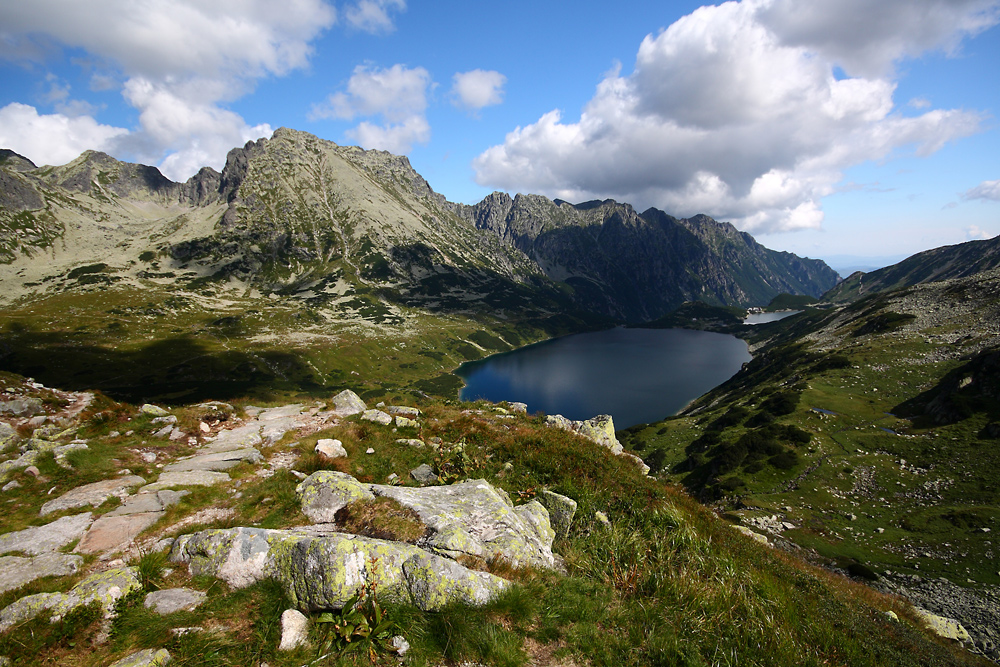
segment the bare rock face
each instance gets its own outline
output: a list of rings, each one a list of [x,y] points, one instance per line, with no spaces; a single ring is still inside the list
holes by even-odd
[[[179,537],[171,550],[170,561],[187,564],[192,575],[205,574],[218,577],[235,587],[244,587],[265,578],[274,578],[282,584],[298,609],[308,611],[342,608],[353,596],[366,587],[374,587],[381,599],[414,603],[422,609],[432,611],[454,601],[470,604],[484,604],[509,585],[505,580],[487,573],[470,570],[456,563],[411,545],[344,534],[309,535],[299,531],[234,528],[204,531]]]
[[[295,488],[303,511],[313,523],[333,523],[337,512],[348,504],[361,500],[371,500],[375,497],[366,485],[361,484],[352,476],[336,471],[319,471],[309,476]]]
[[[356,393],[350,390],[344,390],[332,398],[333,411],[336,416],[348,416],[361,413],[367,410],[367,406]]]
[[[111,496],[127,493],[128,489],[145,483],[145,479],[132,475],[93,483],[78,487],[67,492],[57,498],[45,503],[40,510],[40,515],[44,516],[53,512],[90,505],[95,507],[99,506]]]

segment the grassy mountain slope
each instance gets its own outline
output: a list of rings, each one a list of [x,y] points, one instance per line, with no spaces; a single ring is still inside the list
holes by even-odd
[[[916,254],[896,264],[868,273],[854,273],[823,296],[824,300],[839,303],[847,302],[877,292],[929,282],[972,275],[976,273],[1000,266],[1000,237],[992,239],[972,241],[951,246],[945,246]]]
[[[575,498],[579,507],[568,537],[555,543],[567,572],[514,570],[497,561],[483,566],[518,583],[510,592],[481,609],[453,606],[434,614],[383,602],[385,617],[412,646],[404,664],[575,665],[610,666],[633,665],[983,665],[975,656],[926,635],[909,605],[758,543],[736,531],[677,488],[642,475],[632,463],[575,434],[545,426],[543,418],[512,414],[486,403],[453,405],[421,400],[423,426],[410,437],[441,438],[442,451],[399,445],[394,430],[352,418],[315,433],[262,446],[263,456],[304,473],[333,468],[376,483],[395,473],[409,485],[408,469],[426,462],[446,478],[487,479],[521,505],[546,488]],[[210,577],[190,577],[182,566],[164,573],[162,559],[143,553],[127,556],[143,573],[146,589],[123,600],[105,641],[99,641],[100,623],[81,613],[53,625],[44,620],[31,621],[0,637],[0,652],[19,664],[106,665],[142,648],[167,648],[178,665],[247,665],[265,662],[276,667],[307,665],[323,653],[321,640],[331,627],[311,614],[313,646],[289,652],[277,652],[281,613],[289,604],[279,588],[264,583],[237,591]],[[48,499],[82,483],[107,478],[126,465],[133,474],[154,476],[158,469],[139,454],[181,457],[194,447],[149,435],[161,426],[133,407],[98,397],[70,437],[86,438],[91,449],[72,453],[65,468],[48,455],[39,462],[40,477],[17,471],[12,478],[22,485],[6,510],[5,528],[12,530],[39,523],[38,509]],[[141,537],[171,536],[213,526],[285,527],[304,523],[294,492],[299,479],[277,465],[272,476],[257,475],[252,465],[231,468],[232,482],[195,490]],[[162,618],[142,606],[145,592],[179,585],[207,592],[205,605]],[[64,590],[103,563],[88,561],[78,574],[42,580],[0,595],[0,609],[27,593]],[[31,395],[58,409],[59,395],[4,373],[1,384],[13,397]],[[363,650],[329,657],[314,664],[396,664],[396,659],[377,649],[372,660]],[[312,451],[319,438],[340,438],[350,455],[330,462]],[[207,408],[192,405],[174,410],[180,428],[196,434]],[[381,525],[378,513],[351,525],[361,532]],[[241,418],[247,401],[237,400],[228,422]],[[181,636],[170,632],[176,626],[205,628]],[[101,516],[119,504],[114,500],[94,509]],[[603,528],[595,512],[606,512],[611,527]],[[380,397],[394,404],[405,397],[388,393]]]
[[[641,452],[647,462],[732,517],[809,551],[819,560],[863,576],[883,575],[886,582],[899,583],[901,574],[945,578],[989,597],[999,584],[992,533],[1000,527],[1000,502],[994,474],[1000,462],[1000,389],[996,383],[1000,341],[1000,270],[993,269],[976,274],[868,296],[847,306],[812,311],[755,329],[754,358],[738,375],[697,401],[681,417],[623,432],[622,442]],[[999,617],[985,623],[991,634],[1000,631]]]

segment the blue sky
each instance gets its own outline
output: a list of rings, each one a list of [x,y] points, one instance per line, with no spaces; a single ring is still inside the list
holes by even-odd
[[[287,125],[338,142],[405,153],[436,190],[454,201],[474,203],[493,190],[538,193],[574,201],[608,197],[684,217],[703,212],[749,231],[768,247],[845,262],[843,256],[892,257],[1000,233],[1000,0],[744,0],[717,5],[637,0],[626,3],[514,1],[494,4],[435,0],[285,0],[279,7],[269,0],[90,0],[0,1],[0,143],[41,164],[63,164],[90,147],[123,159],[157,165],[172,179],[184,180],[205,164],[221,169],[228,149]]]

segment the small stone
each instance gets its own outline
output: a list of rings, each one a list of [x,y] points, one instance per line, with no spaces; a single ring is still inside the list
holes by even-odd
[[[21,484],[15,480],[12,480],[2,487],[2,491],[6,492],[14,489],[21,488]]]
[[[598,527],[605,529],[611,529],[611,523],[609,519],[605,513],[600,511],[595,511],[594,518]]]
[[[278,650],[283,651],[293,650],[298,647],[306,645],[308,641],[308,618],[296,609],[286,609],[281,616],[281,638]]]
[[[366,450],[366,454],[370,455],[375,453],[375,449],[373,448],[369,448]]]
[[[342,442],[338,439],[319,439],[315,447],[314,451],[321,456],[330,459],[339,458],[349,456]]]
[[[894,622],[898,622],[899,621],[898,617],[894,612],[890,610],[885,613],[886,617],[890,620]]]
[[[438,479],[431,466],[427,464],[423,464],[410,471],[410,475],[417,481],[423,483],[431,483],[437,481]]]
[[[416,448],[422,448],[426,446],[422,440],[416,439],[401,438],[394,441],[398,444]]]
[[[152,463],[156,461],[157,457],[157,453],[153,452],[144,452],[140,455],[144,462],[148,463]]]
[[[202,604],[207,598],[207,593],[187,588],[174,588],[155,591],[148,594],[144,601],[144,605],[147,609],[151,609],[161,616],[180,611],[192,611]]]
[[[203,433],[209,433],[211,429],[210,430],[210,426],[205,422],[203,421],[199,423],[199,430]]]
[[[876,530],[877,533],[882,534],[885,532],[885,529],[881,527],[878,527]]]
[[[40,471],[37,467],[32,465],[25,468],[24,472],[29,475],[36,478],[40,476]]]
[[[140,413],[157,417],[163,417],[169,415],[169,412],[166,410],[157,406],[150,404],[143,404],[140,409]]]

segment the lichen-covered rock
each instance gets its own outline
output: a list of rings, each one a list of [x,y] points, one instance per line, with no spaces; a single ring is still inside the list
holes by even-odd
[[[550,522],[557,539],[565,539],[568,535],[578,506],[576,501],[568,497],[545,489],[536,498],[548,511]]]
[[[415,419],[422,414],[418,408],[406,406],[398,406],[394,405],[384,408],[385,412],[395,416],[398,415]]]
[[[165,615],[179,611],[192,611],[202,604],[207,598],[207,594],[201,591],[182,587],[178,588],[163,589],[151,592],[144,598],[144,606],[155,611],[158,615]]]
[[[305,479],[295,489],[303,512],[313,523],[331,523],[335,521],[335,515],[340,509],[353,502],[366,499],[370,500],[375,498],[370,490],[351,476],[337,471],[318,471]]]
[[[408,418],[397,414],[394,418],[394,421],[396,428],[415,428],[419,427],[419,422],[413,419]]]
[[[97,601],[102,608],[106,618],[111,616],[116,601],[133,590],[141,587],[135,567],[128,567],[109,570],[92,575],[77,584],[67,593],[43,593],[27,596],[18,600],[0,611],[0,632],[5,632],[13,626],[46,613],[52,618],[61,617],[76,608]]]
[[[616,438],[613,419],[610,415],[599,415],[585,421],[572,421],[560,415],[548,415],[546,419],[546,425],[578,433],[594,442],[611,450],[614,455],[622,454],[623,448]]]
[[[394,419],[386,413],[376,409],[365,410],[361,415],[361,420],[369,421],[383,425],[389,425]]]
[[[164,417],[170,414],[168,411],[155,405],[149,404],[143,404],[140,409],[140,413],[157,417]]]
[[[485,480],[472,480],[452,485],[416,488],[381,485],[370,485],[371,490],[375,495],[389,497],[415,512],[433,532],[418,544],[436,553],[453,558],[464,555],[488,559],[501,558],[517,566],[553,567],[555,562],[550,548],[554,534],[550,526],[547,511],[538,502],[514,509],[506,498]]]
[[[650,467],[645,463],[643,459],[629,452],[622,451],[618,455],[631,461],[640,471],[644,475],[648,475],[650,471]]]
[[[410,475],[414,480],[424,484],[438,481],[438,477],[431,466],[428,464],[424,463],[415,468],[410,471]]]
[[[170,653],[165,649],[143,649],[124,658],[112,664],[108,667],[163,667],[169,663],[172,659]]]
[[[344,390],[332,398],[331,402],[333,406],[332,412],[338,416],[343,417],[361,413],[367,410],[367,406],[356,393],[350,390]]]
[[[314,535],[299,531],[236,528],[204,531],[176,539],[170,557],[171,561],[187,563],[192,576],[204,574],[218,577],[235,587],[243,587],[265,578],[272,578],[280,582],[297,608],[304,611],[342,608],[352,597],[365,587],[375,587],[380,598],[388,601],[413,602],[425,610],[435,610],[450,601],[485,602],[505,588],[509,583],[494,575],[470,570],[412,545],[338,533]],[[404,567],[411,559],[416,559],[411,565]],[[415,573],[408,579],[407,571]]]
[[[924,622],[932,632],[943,638],[959,642],[965,642],[970,641],[971,637],[962,624],[956,620],[934,614],[918,607],[913,607],[919,619]]]

